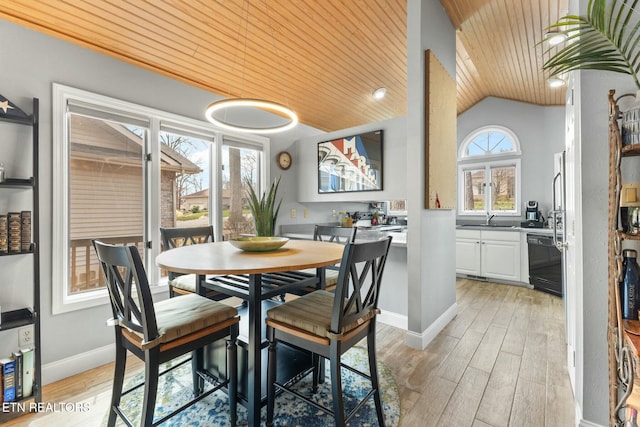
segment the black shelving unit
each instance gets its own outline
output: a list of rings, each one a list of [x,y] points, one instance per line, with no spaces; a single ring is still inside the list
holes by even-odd
[[[9,330],[28,325],[34,324],[34,318],[35,318],[33,310],[29,308],[23,308],[1,313],[1,320],[0,331],[4,331]]]
[[[30,115],[25,113],[14,104],[0,96],[0,122],[3,122],[32,127],[32,177],[27,179],[7,177],[5,181],[0,182],[0,198],[7,197],[5,191],[32,191],[31,224],[31,237],[32,241],[28,250],[22,252],[2,254],[2,256],[33,256],[33,293],[32,306],[1,312],[0,335],[6,331],[26,326],[33,325],[34,331],[33,341],[35,365],[33,392],[31,396],[21,399],[15,403],[24,403],[32,401],[42,402],[41,353],[40,295],[40,263],[39,240],[39,193],[38,184],[39,162],[39,99],[33,98],[32,104],[32,111]],[[21,412],[0,412],[0,424],[9,419],[21,414]],[[22,141],[12,141],[0,137],[0,144],[24,143]],[[0,135],[1,137],[3,128],[0,125]],[[2,358],[10,355],[0,355]]]

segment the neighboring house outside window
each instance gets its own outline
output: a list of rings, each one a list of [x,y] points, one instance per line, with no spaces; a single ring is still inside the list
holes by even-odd
[[[183,196],[182,210],[185,212],[189,212],[190,211],[195,212],[207,209],[208,205],[209,195],[209,189],[199,191]]]
[[[144,208],[144,174],[143,149],[146,132],[137,127],[69,112],[67,118],[70,145],[68,166],[69,188],[68,210],[69,218],[69,280],[68,293],[72,295],[103,288],[105,284],[91,245],[91,239],[100,238],[115,244],[135,244],[143,253],[145,215]],[[174,192],[176,179],[182,174],[196,174],[201,171],[197,165],[170,149],[163,149],[160,160],[161,174],[160,197],[162,205],[161,226],[174,227],[176,210]]]
[[[492,215],[519,216],[521,211],[520,178],[520,161],[521,155],[520,144],[516,135],[510,129],[500,126],[487,126],[478,129],[467,136],[460,146],[458,156],[458,207],[459,215]]]

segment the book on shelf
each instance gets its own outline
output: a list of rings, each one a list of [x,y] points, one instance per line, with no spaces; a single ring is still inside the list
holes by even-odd
[[[12,353],[12,356],[15,362],[15,378],[16,396],[16,400],[22,399],[23,395],[23,361],[22,352],[18,350],[18,351]]]
[[[0,214],[0,254],[8,254],[8,219],[6,214]]]
[[[22,386],[23,390],[22,397],[26,398],[31,396],[33,392],[34,379],[35,359],[35,354],[34,349],[29,348],[19,350],[22,354]]]
[[[8,218],[8,247],[9,253],[21,253],[21,216],[20,212],[10,212],[7,214]]]
[[[10,358],[0,359],[0,370],[2,377],[2,402],[12,402],[16,400],[15,373],[15,361]]]
[[[31,211],[21,211],[20,216],[21,214],[21,252],[29,252],[31,244]]]
[[[0,213],[0,254],[15,253],[23,253],[31,251],[31,211],[22,211],[20,212],[10,212],[5,215]]]

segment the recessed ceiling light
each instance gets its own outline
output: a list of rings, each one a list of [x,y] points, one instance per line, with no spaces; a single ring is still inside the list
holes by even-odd
[[[562,79],[557,77],[552,77],[548,79],[548,83],[551,88],[558,88],[563,86],[567,83]]]
[[[386,88],[382,87],[377,89],[372,93],[373,98],[377,100],[383,99],[386,94]]]
[[[568,37],[565,33],[557,32],[553,31],[555,32],[547,32],[545,35],[545,40],[551,45],[557,45],[564,42]]]

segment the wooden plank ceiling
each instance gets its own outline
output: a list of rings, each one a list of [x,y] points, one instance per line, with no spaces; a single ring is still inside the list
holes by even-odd
[[[247,97],[269,99],[289,106],[297,112],[302,123],[327,131],[341,129],[400,116],[406,114],[406,0],[292,1],[268,0],[175,0],[168,1],[90,0],[2,0],[0,4],[0,17],[187,83],[225,97]],[[566,13],[568,0],[440,0],[457,31],[457,107],[459,115],[489,95],[541,105],[562,105],[565,91],[549,89],[541,70],[544,46],[535,44],[542,39],[543,29]],[[382,86],[387,87],[387,96],[381,101],[372,100],[371,91]]]
[[[459,115],[486,97],[490,96],[526,102],[538,105],[564,105],[565,90],[548,88],[546,75],[541,71],[543,63],[549,55],[545,44],[538,44],[544,37],[544,29],[568,13],[568,0],[440,0],[457,31],[456,38],[457,107]]]

